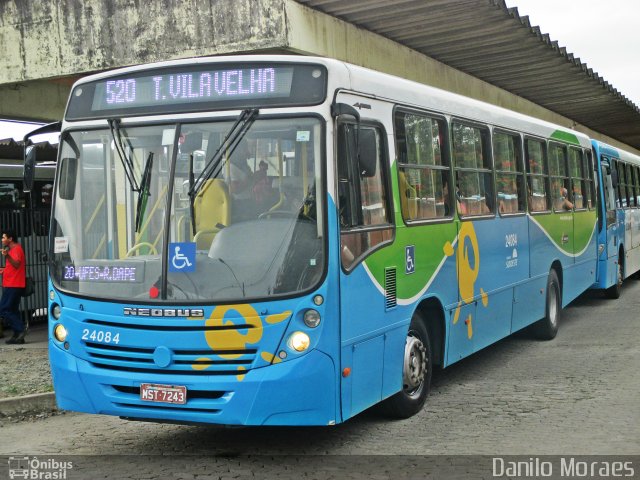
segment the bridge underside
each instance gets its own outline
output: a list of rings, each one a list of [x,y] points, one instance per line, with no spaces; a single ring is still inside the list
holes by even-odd
[[[582,131],[596,138],[628,148],[614,139],[600,134],[525,99],[437,61],[425,55],[382,36],[291,0],[147,0],[143,2],[132,0],[59,0],[55,2],[24,2],[20,0],[7,0],[0,3],[0,118],[52,121],[62,118],[71,84],[83,75],[120,67],[155,61],[222,54],[269,52],[327,56],[411,79],[485,101]]]

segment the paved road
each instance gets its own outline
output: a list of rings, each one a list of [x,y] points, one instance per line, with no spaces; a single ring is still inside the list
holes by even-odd
[[[226,459],[248,455],[289,455],[295,464],[301,455],[346,455],[337,462],[370,464],[367,455],[452,455],[463,454],[486,455],[639,455],[640,450],[640,281],[629,280],[619,301],[606,300],[596,293],[587,293],[564,310],[559,336],[552,342],[536,341],[523,334],[515,335],[435,375],[432,394],[425,409],[411,420],[388,421],[368,411],[342,425],[318,428],[235,428],[167,425],[125,421],[112,417],[67,413],[20,423],[5,423],[0,430],[0,455],[100,455],[104,454],[141,455],[216,455]],[[251,462],[236,462],[236,473],[228,478],[252,477],[267,456]],[[195,459],[192,466],[182,467],[192,473],[199,470]],[[640,475],[640,464],[636,464],[636,475]],[[148,461],[158,465],[157,456]],[[130,478],[140,478],[129,470]]]

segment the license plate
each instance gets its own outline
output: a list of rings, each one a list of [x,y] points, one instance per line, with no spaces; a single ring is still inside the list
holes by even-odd
[[[185,386],[179,386],[155,384],[145,384],[140,385],[140,397],[142,401],[176,404],[186,404],[187,398],[187,390]]]

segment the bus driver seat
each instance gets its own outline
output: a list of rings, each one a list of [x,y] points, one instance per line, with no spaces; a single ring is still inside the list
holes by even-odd
[[[196,233],[194,237],[198,250],[209,250],[214,237],[219,230],[224,227],[229,225],[230,215],[230,198],[227,184],[221,179],[208,179],[195,199],[194,207],[196,222]]]

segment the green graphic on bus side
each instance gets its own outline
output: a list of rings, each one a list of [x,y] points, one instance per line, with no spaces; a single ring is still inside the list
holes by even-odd
[[[553,139],[573,144],[579,146],[580,144],[577,137],[574,134],[558,130],[556,130],[551,136],[550,138]]]
[[[596,211],[586,211],[584,212],[571,212],[542,215],[532,217],[560,250],[569,255],[576,255],[583,251],[587,246],[592,237],[596,220]]]

